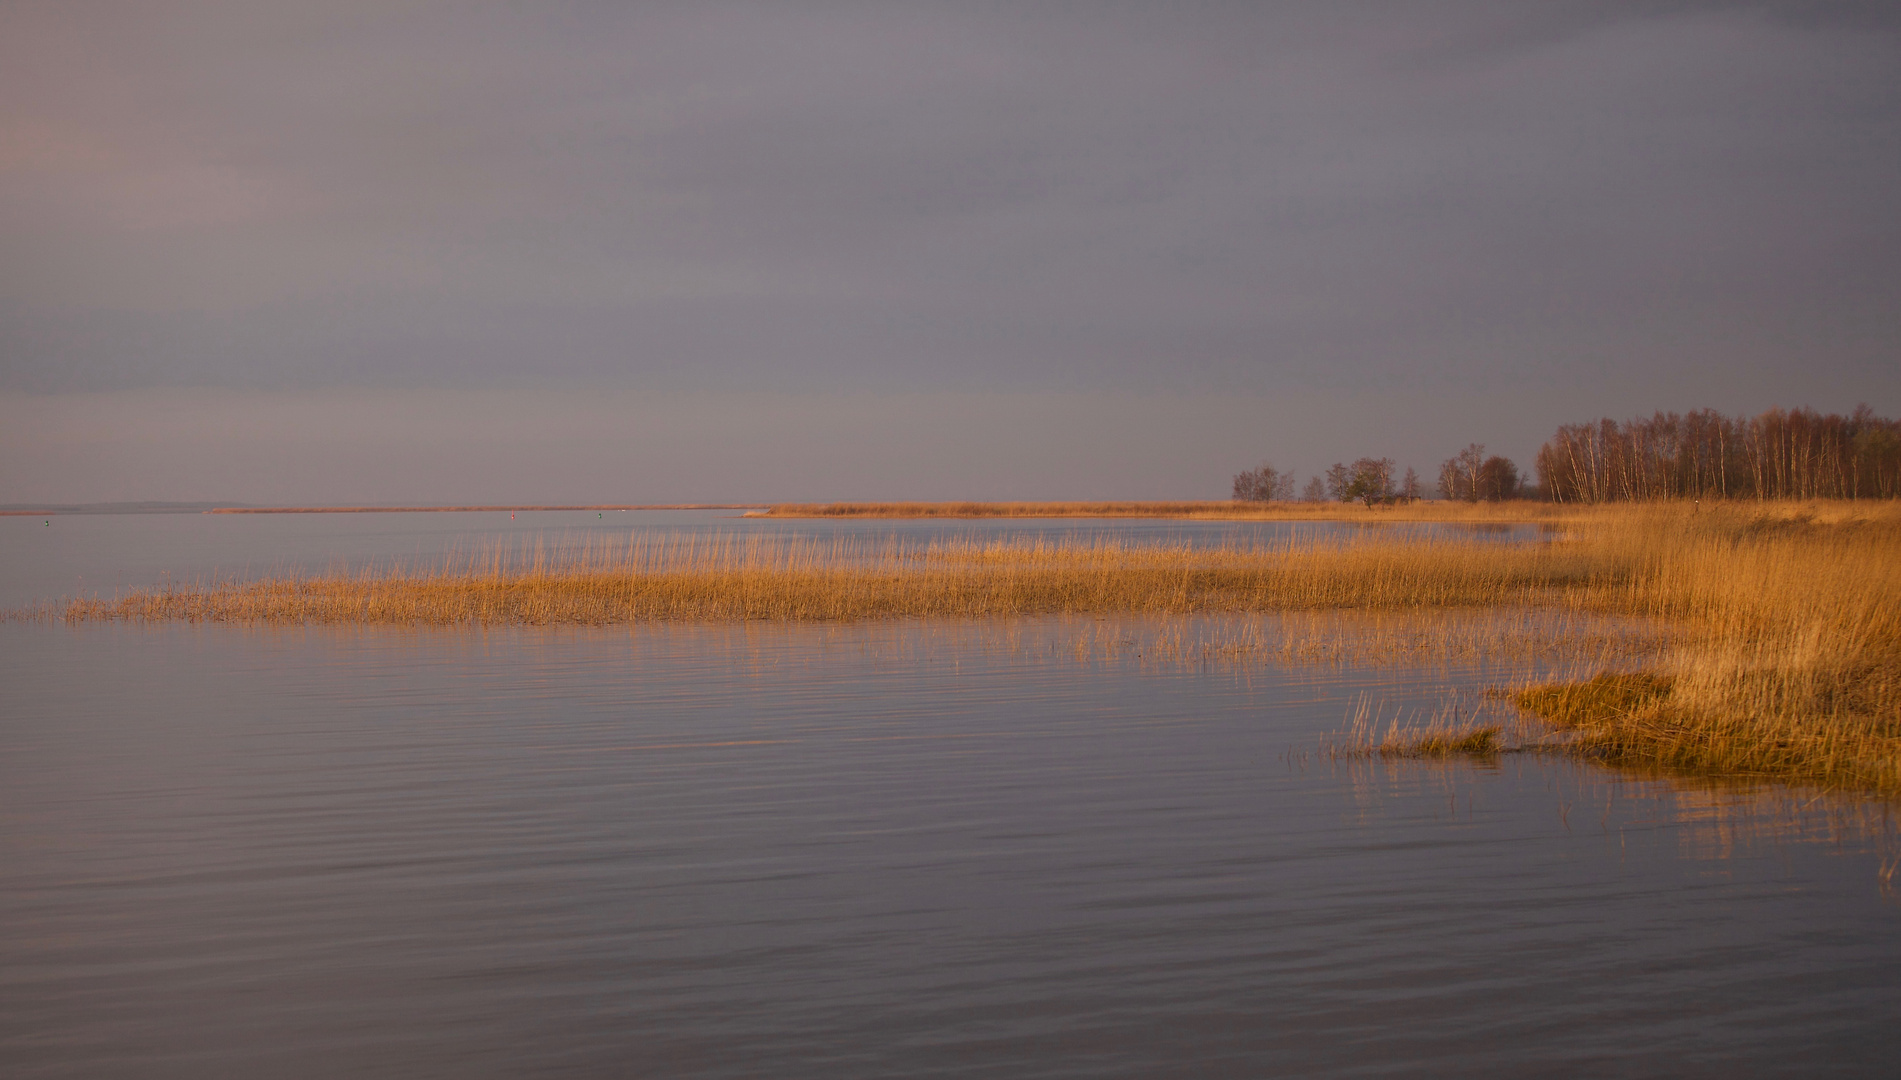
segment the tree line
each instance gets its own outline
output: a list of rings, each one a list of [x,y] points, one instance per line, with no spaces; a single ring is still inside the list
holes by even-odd
[[[1849,415],[1821,414],[1811,409],[1773,409],[1754,417],[1729,417],[1710,410],[1618,422],[1608,419],[1562,426],[1537,454],[1538,484],[1526,486],[1515,463],[1472,442],[1441,464],[1436,494],[1445,499],[1473,502],[1526,498],[1585,503],[1670,498],[1901,498],[1901,422],[1880,418],[1864,404]],[[1302,501],[1359,501],[1368,506],[1405,502],[1426,496],[1417,473],[1409,467],[1397,482],[1391,458],[1360,458],[1351,463],[1334,463],[1322,476],[1312,476],[1299,494]],[[1292,501],[1296,475],[1267,463],[1234,476],[1233,498],[1242,501]]]
[[[1396,480],[1394,459],[1364,457],[1349,463],[1335,463],[1321,476],[1312,477],[1301,491],[1301,502],[1362,502],[1369,507],[1384,504],[1404,504],[1428,496],[1416,471],[1410,467]],[[1515,498],[1522,494],[1515,464],[1501,456],[1486,457],[1483,445],[1474,443],[1469,445],[1441,466],[1438,494],[1443,498],[1476,502]],[[1234,476],[1233,498],[1238,501],[1293,501],[1296,475],[1267,463]]]
[[[1350,464],[1337,463],[1328,468],[1324,482],[1320,476],[1311,477],[1301,494],[1301,501],[1362,501],[1368,506],[1384,503],[1407,502],[1425,496],[1415,469],[1408,468],[1401,479],[1395,482],[1393,458],[1360,458]],[[1269,463],[1234,476],[1233,499],[1240,501],[1292,501],[1296,476],[1291,470],[1279,470]]]
[[[1864,404],[1849,415],[1822,414],[1810,409],[1773,409],[1753,417],[1729,417],[1712,410],[1656,415],[1619,424],[1609,419],[1565,426],[1538,452],[1537,467],[1552,500],[1587,503],[1668,498],[1894,498],[1901,495],[1901,423],[1878,417]]]

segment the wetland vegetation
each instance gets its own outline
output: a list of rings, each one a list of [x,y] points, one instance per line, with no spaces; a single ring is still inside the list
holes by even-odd
[[[1522,543],[1404,529],[1371,529],[1278,546],[1035,539],[809,540],[731,535],[629,540],[566,552],[498,550],[428,568],[207,583],[46,604],[24,615],[72,620],[421,625],[625,623],[648,620],[834,620],[1041,615],[1158,616],[1341,611],[1434,620],[1531,613],[1635,619],[1666,634],[1668,644],[1555,685],[1525,688],[1518,703],[1566,733],[1571,750],[1619,762],[1790,780],[1825,787],[1901,795],[1901,507],[1891,502],[1678,502],[1629,505],[1466,504],[1395,508],[1385,520],[1524,521],[1546,525],[1546,538]]]

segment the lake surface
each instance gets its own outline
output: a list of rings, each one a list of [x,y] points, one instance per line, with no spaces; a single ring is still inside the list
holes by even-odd
[[[1448,763],[1332,761],[1314,751],[1362,702],[1423,713],[1526,673],[1499,665],[1287,666],[1179,647],[1224,632],[1211,622],[1040,618],[996,621],[427,631],[0,623],[0,1073],[9,1077],[630,1076],[1888,1075],[1901,1035],[1901,907],[1893,895],[1896,835],[1883,807],[1776,791],[1710,790],[1529,755]],[[72,517],[5,528],[6,592],[18,602],[74,591],[68,578],[146,585],[160,575],[438,556],[493,525],[440,514],[246,518]],[[654,517],[636,527],[738,529],[754,522]]]

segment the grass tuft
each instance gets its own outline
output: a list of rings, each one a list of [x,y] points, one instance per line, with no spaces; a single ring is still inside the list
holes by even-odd
[[[1667,699],[1672,683],[1669,678],[1647,673],[1618,673],[1604,672],[1585,682],[1552,684],[1529,688],[1516,695],[1516,704],[1559,728],[1577,728],[1601,722],[1606,718],[1630,716],[1645,706]]]
[[[1489,756],[1502,750],[1501,728],[1496,724],[1459,731],[1425,733],[1409,741],[1391,742],[1381,745],[1380,751],[1383,755],[1412,757],[1447,756],[1458,754]]]
[[[1349,730],[1342,736],[1323,740],[1322,755],[1334,760],[1360,758],[1444,758],[1458,756],[1491,757],[1507,751],[1503,724],[1484,719],[1485,706],[1469,712],[1456,705],[1418,724],[1403,724],[1396,715],[1381,734],[1379,708],[1371,705],[1363,695],[1358,701]]]

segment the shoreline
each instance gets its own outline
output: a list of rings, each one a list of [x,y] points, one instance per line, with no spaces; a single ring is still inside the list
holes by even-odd
[[[1232,500],[1172,501],[778,503],[745,517],[788,519],[1001,519],[1024,518],[1075,519],[1165,519],[1207,521],[1260,521],[1441,522],[1480,525],[1567,525],[1589,520],[1618,519],[1645,512],[1679,513],[1688,518],[1707,513],[1738,512],[1767,518],[1830,521],[1885,513],[1878,508],[1893,505],[1892,500],[1667,500],[1586,504],[1523,500],[1471,502],[1421,498],[1408,503],[1370,506],[1338,502],[1239,502]]]
[[[682,503],[676,504],[494,505],[440,506],[345,506],[323,507],[219,507],[201,511],[206,514],[312,514],[335,513],[456,513],[479,512],[638,511],[693,510],[756,510],[765,508],[765,504],[727,504]]]
[[[271,507],[227,506],[199,503],[171,505],[160,504],[96,505],[89,504],[0,509],[0,517],[24,517],[207,514],[445,513],[496,512],[729,510],[756,511],[767,509],[767,503],[590,504],[556,505],[545,504],[406,506],[293,506]]]

